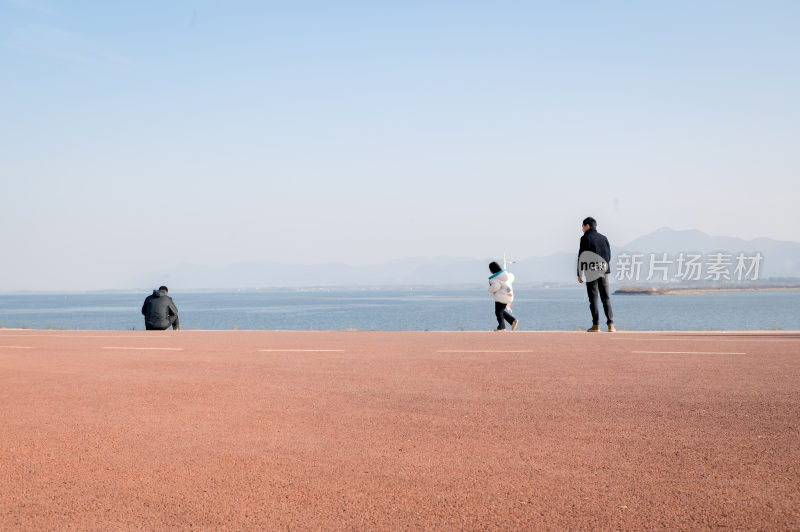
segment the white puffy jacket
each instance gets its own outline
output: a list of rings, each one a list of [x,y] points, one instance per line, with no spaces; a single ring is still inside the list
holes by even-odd
[[[496,302],[509,304],[513,302],[514,296],[512,287],[515,277],[513,273],[503,270],[489,277],[489,286],[488,291],[492,293]]]

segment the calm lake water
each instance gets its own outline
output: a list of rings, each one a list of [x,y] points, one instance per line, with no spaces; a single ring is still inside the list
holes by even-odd
[[[179,310],[182,327],[186,329],[346,330],[488,330],[496,327],[491,296],[480,290],[405,290],[260,291],[217,293],[171,293]],[[800,330],[800,290],[775,291],[708,293],[696,295],[645,296],[619,295],[612,297],[616,326],[621,330]],[[0,295],[0,328],[142,330],[144,326],[140,310],[147,293],[55,295]],[[591,323],[584,287],[577,286],[573,289],[517,289],[513,312],[521,321],[520,330],[571,330],[588,327]]]

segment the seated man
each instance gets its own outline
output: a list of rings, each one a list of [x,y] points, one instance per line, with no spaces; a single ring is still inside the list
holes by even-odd
[[[165,330],[172,326],[174,330],[179,330],[180,326],[178,316],[178,311],[171,297],[168,296],[168,288],[162,285],[158,290],[154,290],[152,295],[148,296],[145,300],[142,309],[142,313],[145,317],[145,325],[147,330]]]

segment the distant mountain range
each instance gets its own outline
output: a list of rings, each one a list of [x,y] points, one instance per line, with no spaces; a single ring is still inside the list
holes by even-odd
[[[164,272],[154,272],[146,279],[159,278],[169,285],[186,289],[224,289],[287,288],[341,286],[355,287],[410,286],[474,286],[482,283],[487,276],[487,260],[446,257],[428,257],[396,260],[376,265],[351,265],[340,263],[331,263],[307,265],[290,265],[267,262],[238,263],[223,267],[206,267],[183,265]],[[658,254],[701,253],[705,254],[723,252],[735,255],[741,252],[748,254],[761,253],[764,258],[760,270],[760,278],[800,278],[800,243],[760,238],[749,241],[733,237],[712,236],[697,230],[677,230],[662,228],[620,247],[611,241],[613,252],[612,263],[616,263],[616,255],[620,253]],[[564,253],[522,259],[508,268],[516,274],[519,285],[575,283],[576,253]],[[144,287],[149,284],[143,277],[134,281],[134,286]]]
[[[747,255],[761,254],[763,258],[760,270],[760,279],[800,278],[800,242],[780,241],[767,238],[759,238],[751,240],[745,240],[733,237],[724,237],[712,236],[697,230],[683,230],[679,231],[668,228],[662,228],[654,232],[639,238],[621,248],[619,252],[664,253],[674,256],[680,253],[729,253],[735,256],[740,253]]]

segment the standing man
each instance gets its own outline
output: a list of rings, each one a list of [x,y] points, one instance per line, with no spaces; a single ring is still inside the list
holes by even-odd
[[[599,324],[599,312],[597,306],[598,290],[606,318],[609,332],[614,332],[613,315],[610,300],[608,275],[611,257],[608,239],[596,230],[597,223],[595,219],[587,216],[582,225],[583,235],[580,240],[577,274],[579,284],[584,282],[582,276],[586,275],[586,285],[593,325],[586,331],[591,332],[597,332],[601,330]]]
[[[178,311],[171,297],[168,296],[168,287],[161,285],[158,290],[154,290],[152,295],[148,296],[145,300],[141,311],[145,318],[145,322],[146,330],[165,330],[172,326],[173,330],[180,330]]]

